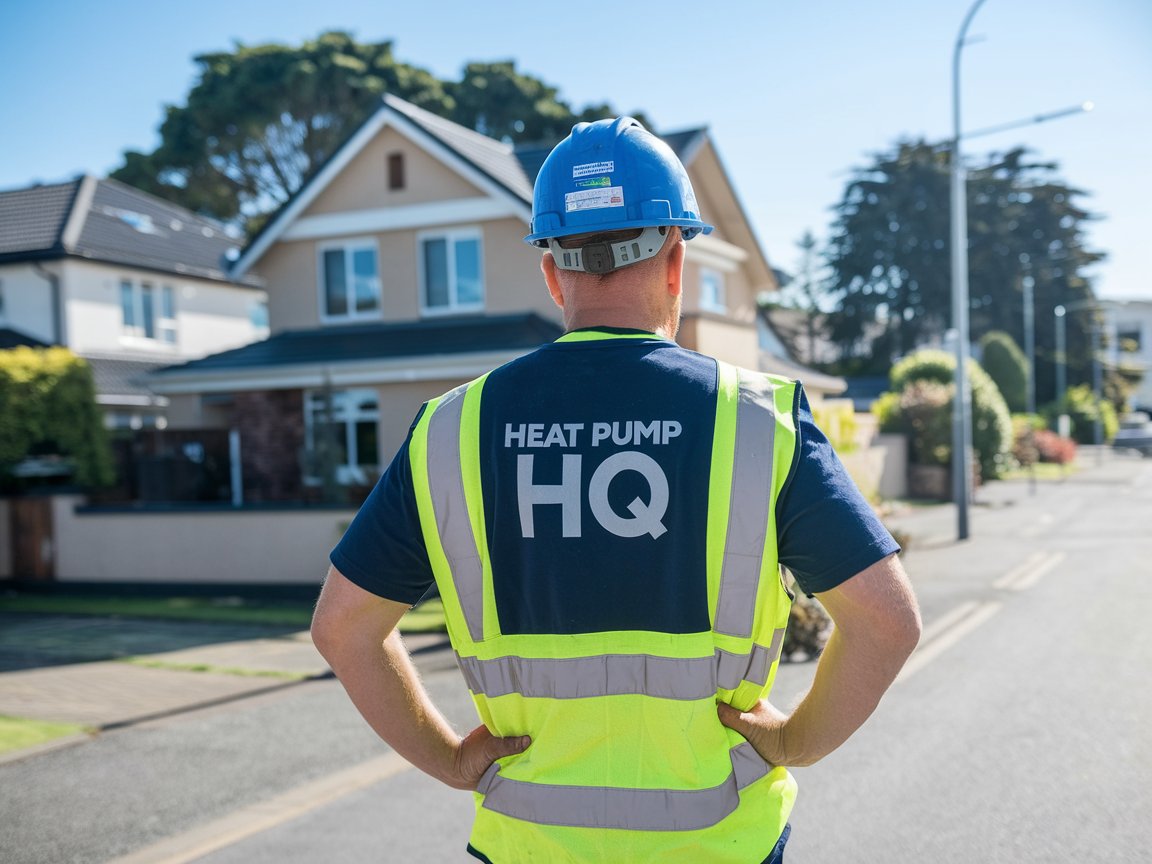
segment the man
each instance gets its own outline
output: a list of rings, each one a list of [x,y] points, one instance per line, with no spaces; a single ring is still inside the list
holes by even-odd
[[[815,427],[798,383],[739,369],[677,347],[686,241],[712,228],[701,220],[688,176],[670,149],[631,118],[578,125],[545,161],[536,182],[530,242],[545,248],[540,265],[550,294],[564,314],[565,337],[427,404],[408,439],[337,548],[314,618],[313,637],[362,714],[386,742],[413,764],[455,788],[475,790],[478,810],[468,851],[488,862],[780,862],[796,785],[785,767],[811,764],[836,748],[866,720],[919,639],[919,613],[890,536],[878,523]],[[393,628],[434,580],[443,599],[449,635],[483,723],[461,740],[430,703]],[[818,595],[836,623],[807,697],[787,716],[764,700],[773,681],[791,600],[780,579],[780,565],[791,568],[805,592]]]

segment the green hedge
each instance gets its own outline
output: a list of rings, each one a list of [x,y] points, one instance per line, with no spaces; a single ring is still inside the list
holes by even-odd
[[[899,431],[909,435],[912,459],[922,459],[922,464],[949,464],[951,459],[951,426],[955,357],[946,351],[924,350],[910,355],[895,364],[890,373],[891,393],[884,394],[874,407],[883,431]],[[1012,465],[1011,451],[1013,440],[1011,417],[1004,399],[996,385],[979,364],[969,359],[968,374],[972,396],[972,442],[983,478],[995,478]]]
[[[26,456],[60,456],[72,462],[75,482],[92,486],[107,485],[113,481],[112,460],[102,414],[96,402],[96,392],[91,370],[87,363],[64,348],[38,349],[20,347],[0,352],[0,471],[7,473]]]

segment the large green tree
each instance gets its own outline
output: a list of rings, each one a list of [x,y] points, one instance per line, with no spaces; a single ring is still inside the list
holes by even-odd
[[[838,303],[829,334],[849,354],[861,358],[856,367],[878,374],[886,371],[892,360],[925,343],[941,339],[951,325],[950,150],[921,141],[903,141],[853,174],[838,205],[828,250],[829,288]],[[967,185],[971,338],[975,340],[991,330],[1005,330],[1023,345],[1025,280],[1034,294],[1038,397],[1041,402],[1054,398],[1054,307],[1092,300],[1091,284],[1085,270],[1104,256],[1085,245],[1084,226],[1094,216],[1077,203],[1084,193],[1058,179],[1056,164],[1031,160],[1026,149],[1017,148],[969,166]],[[1085,307],[1070,312],[1067,332],[1070,381],[1088,375],[1092,309]]]
[[[183,106],[167,106],[158,148],[151,153],[125,152],[125,164],[111,176],[207,215],[238,221],[269,212],[287,200],[375,108],[382,92],[392,92],[422,107],[446,115],[453,105],[441,82],[427,71],[394,60],[391,42],[358,43],[348,33],[328,32],[297,47],[274,44],[248,46],[237,43],[233,51],[196,56],[199,77]]]
[[[532,76],[518,72],[513,61],[465,64],[460,81],[442,81],[426,70],[396,60],[391,42],[361,43],[345,32],[326,32],[300,46],[236,44],[233,50],[196,56],[199,75],[184,104],[166,106],[159,147],[148,154],[129,150],[112,177],[206,215],[239,224],[253,232],[270,213],[290,198],[378,106],[385,91],[498,139],[520,142],[554,141],[566,134],[575,122],[615,114],[607,104],[589,105],[578,111],[559,98],[557,89]]]

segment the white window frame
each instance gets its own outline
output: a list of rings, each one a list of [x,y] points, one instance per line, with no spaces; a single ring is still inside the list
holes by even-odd
[[[161,283],[148,279],[136,279],[124,277],[119,280],[118,304],[121,320],[121,343],[138,347],[159,347],[176,348],[178,341],[178,311],[176,307],[176,290],[171,284]],[[131,324],[124,320],[124,288],[129,288],[133,320]],[[145,287],[151,291],[151,325],[152,335],[148,335],[148,326],[144,299]],[[163,298],[166,292],[170,295],[172,303],[172,317],[163,316]]]
[[[250,302],[249,307],[249,322],[255,335],[261,339],[266,338],[270,335],[269,306],[267,299],[258,299]],[[263,323],[257,323],[258,313]]]
[[[333,389],[330,394],[332,401],[332,411],[331,422],[344,425],[344,448],[346,455],[345,463],[336,465],[336,482],[342,485],[368,485],[376,481],[381,470],[379,462],[380,408],[381,399],[379,391],[374,388],[360,387]],[[377,452],[371,455],[372,459],[364,464],[358,458],[356,435],[356,423],[372,420],[376,425]],[[303,395],[307,450],[314,451],[316,414],[312,404],[314,398],[324,396],[321,389],[306,390]],[[360,411],[358,404],[368,393],[377,401],[375,410]],[[317,485],[323,482],[323,478],[313,475],[308,475],[304,477],[306,484]],[[377,476],[369,476],[365,467],[371,468]]]
[[[726,282],[725,275],[722,271],[709,267],[701,266],[699,272],[700,301],[699,303],[701,310],[724,314],[728,312],[726,297]],[[714,295],[705,292],[706,287],[710,277],[717,290]]]
[[[419,304],[423,316],[449,315],[484,310],[486,303],[486,287],[484,277],[485,263],[484,254],[483,231],[478,226],[452,229],[440,229],[418,232],[416,238],[416,244]],[[445,239],[448,258],[449,294],[449,303],[444,306],[429,306],[427,302],[424,243],[429,240]],[[460,240],[476,240],[478,249],[478,265],[481,297],[478,302],[460,303],[456,280],[455,257],[455,243]]]
[[[356,321],[377,320],[382,319],[382,290],[380,254],[377,239],[370,237],[358,237],[319,243],[316,248],[317,297],[319,316],[322,323],[335,323]],[[376,307],[372,310],[360,312],[356,310],[354,281],[348,277],[353,274],[353,258],[355,251],[371,250],[375,257],[376,263],[375,289]],[[327,309],[326,277],[324,260],[326,253],[335,250],[343,250],[345,258],[345,296],[348,312],[341,314],[330,314]]]
[[[155,320],[154,325],[157,341],[167,345],[176,345],[178,341],[178,318],[176,289],[170,284],[160,284],[154,302]],[[171,316],[164,316],[165,297],[169,298]]]

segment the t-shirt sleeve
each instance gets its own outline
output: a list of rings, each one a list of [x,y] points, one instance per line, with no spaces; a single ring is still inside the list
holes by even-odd
[[[352,582],[373,594],[402,603],[416,604],[434,581],[421,529],[409,457],[410,429],[408,437],[360,509],[342,538],[330,554],[331,564]]]
[[[900,548],[864,498],[825,436],[815,424],[806,396],[798,385],[793,412],[798,438],[793,468],[777,502],[778,550],[780,563],[792,572],[802,590],[809,595],[830,590]]]

